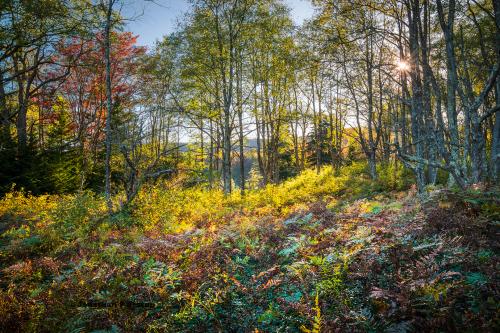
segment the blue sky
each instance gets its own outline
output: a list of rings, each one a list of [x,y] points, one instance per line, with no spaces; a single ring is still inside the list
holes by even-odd
[[[181,19],[183,14],[189,10],[190,5],[188,0],[154,0],[155,3],[143,0],[127,0],[124,12],[125,17],[135,16],[142,12],[144,13],[135,19],[135,20],[128,22],[126,29],[133,32],[135,34],[139,35],[139,45],[153,46],[155,41],[164,35],[168,34],[176,30],[178,19]],[[298,24],[302,23],[304,19],[310,18],[314,12],[309,0],[283,0],[291,9],[292,18]]]

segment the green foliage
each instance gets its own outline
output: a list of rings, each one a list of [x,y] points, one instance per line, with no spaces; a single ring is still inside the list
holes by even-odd
[[[401,191],[409,188],[415,181],[413,173],[408,169],[404,167],[401,163],[390,162],[386,164],[382,163],[377,166],[377,172],[379,177],[378,181],[382,190],[396,190]]]
[[[133,213],[134,218],[147,229],[160,228],[168,232],[183,232],[199,222],[216,221],[232,211],[240,209],[253,212],[258,215],[273,214],[280,216],[285,215],[297,209],[298,206],[313,202],[323,195],[333,196],[342,192],[351,195],[355,193],[359,195],[368,185],[358,175],[363,173],[364,167],[363,163],[356,163],[344,169],[339,176],[334,176],[330,167],[324,168],[320,174],[310,170],[306,170],[298,176],[279,185],[268,185],[264,188],[248,191],[243,198],[238,192],[226,197],[220,190],[206,190],[203,186],[184,189],[170,186],[161,183],[144,189],[138,196],[135,201],[136,208]]]
[[[486,277],[482,273],[478,272],[471,272],[466,275],[466,282],[471,285],[480,286],[486,284],[488,281]]]

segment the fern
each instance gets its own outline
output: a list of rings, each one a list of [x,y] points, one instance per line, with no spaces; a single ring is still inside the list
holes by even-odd
[[[301,331],[305,333],[320,333],[321,331],[321,320],[322,322],[321,315],[321,310],[319,304],[319,295],[318,290],[316,293],[314,311],[315,309],[316,313],[313,319],[312,328],[310,329],[306,327],[303,325],[300,327]]]

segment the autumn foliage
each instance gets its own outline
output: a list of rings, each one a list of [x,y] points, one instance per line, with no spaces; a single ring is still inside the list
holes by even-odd
[[[105,70],[103,40],[102,34],[97,34],[94,39],[88,40],[74,38],[60,49],[60,56],[64,58],[78,58],[68,78],[62,84],[59,91],[69,103],[73,121],[76,126],[76,133],[86,146],[102,140],[106,114],[105,109],[106,94],[105,87]],[[133,106],[134,98],[139,83],[135,75],[137,71],[137,62],[140,57],[145,54],[146,48],[135,45],[138,37],[129,32],[112,34],[112,43],[111,56],[113,60],[111,70],[112,92],[112,98],[118,110],[124,110]]]

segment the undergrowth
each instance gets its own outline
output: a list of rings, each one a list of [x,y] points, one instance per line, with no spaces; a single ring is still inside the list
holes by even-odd
[[[364,164],[356,163],[335,175],[327,167],[318,174],[310,170],[282,184],[224,197],[221,192],[197,187],[185,189],[171,183],[161,183],[143,189],[130,209],[107,218],[104,198],[91,192],[56,196],[34,196],[18,192],[9,193],[0,203],[0,330],[11,332],[407,332],[495,332],[499,329],[498,276],[498,241],[499,205],[498,192],[473,190],[462,192],[434,188],[425,200],[415,198],[415,191],[398,179],[400,170],[381,173],[380,182],[373,182],[366,176]]]

